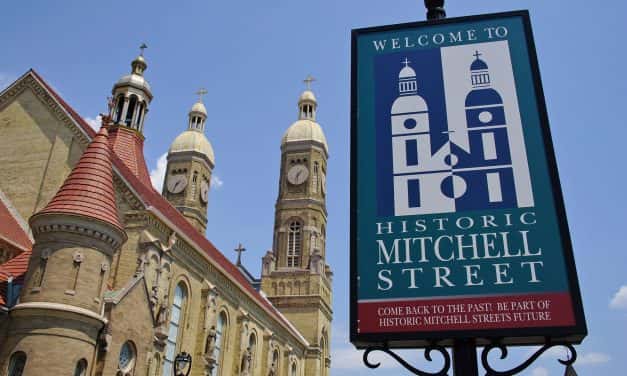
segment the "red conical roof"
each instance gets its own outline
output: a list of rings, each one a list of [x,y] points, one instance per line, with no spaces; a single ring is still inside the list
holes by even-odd
[[[37,214],[68,214],[88,217],[108,223],[123,231],[123,227],[119,220],[115,199],[113,184],[111,153],[109,146],[107,129],[103,126],[88,146],[60,189],[46,207]]]

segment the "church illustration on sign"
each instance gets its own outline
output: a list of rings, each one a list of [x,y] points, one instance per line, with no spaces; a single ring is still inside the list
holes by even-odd
[[[395,215],[431,214],[485,209],[518,208],[516,168],[528,168],[526,163],[513,163],[510,145],[514,142],[524,143],[523,139],[515,139],[509,134],[504,102],[500,94],[492,87],[487,63],[481,58],[482,54],[476,51],[470,69],[470,80],[472,88],[467,94],[465,100],[465,127],[447,125],[443,127],[430,124],[429,105],[419,93],[420,89],[415,72],[410,66],[410,61],[405,57],[398,79],[399,95],[391,105],[391,118]],[[442,134],[446,136],[442,145]]]

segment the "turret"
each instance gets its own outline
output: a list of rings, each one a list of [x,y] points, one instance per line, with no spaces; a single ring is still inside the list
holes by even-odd
[[[103,126],[87,148],[57,193],[46,207],[31,217],[30,222],[35,242],[20,300],[10,313],[14,321],[0,357],[5,362],[12,353],[23,352],[27,358],[24,374],[30,374],[29,369],[45,369],[51,374],[72,374],[80,367],[85,367],[91,360],[98,335],[106,320],[102,315],[105,288],[113,256],[127,237],[120,221],[116,205],[107,128]],[[59,349],[64,353],[54,357],[54,349]]]

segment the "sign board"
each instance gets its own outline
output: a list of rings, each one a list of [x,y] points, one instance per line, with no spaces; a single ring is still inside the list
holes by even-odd
[[[456,338],[502,339],[507,344],[544,343],[546,337],[577,344],[587,335],[571,245],[536,58],[528,11],[513,12],[353,30],[352,38],[351,211],[351,341],[358,347],[385,343],[392,347],[422,346],[434,340],[450,344]]]

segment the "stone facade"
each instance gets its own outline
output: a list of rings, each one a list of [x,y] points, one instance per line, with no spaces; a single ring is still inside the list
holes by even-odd
[[[190,203],[169,203],[128,167],[128,161],[113,154],[113,184],[116,208],[124,234],[85,217],[35,215],[30,223],[35,242],[17,304],[8,304],[0,314],[0,375],[6,375],[23,360],[24,375],[54,374],[115,375],[170,375],[169,364],[173,355],[185,351],[193,356],[191,375],[312,376],[328,374],[331,309],[330,269],[324,262],[324,246],[302,258],[298,267],[288,270],[282,267],[283,228],[287,219],[295,216],[302,217],[306,235],[314,227],[323,240],[326,217],[322,187],[314,194],[305,189],[306,198],[295,206],[281,200],[295,193],[282,183],[277,215],[274,256],[280,263],[269,266],[264,262],[263,293],[256,291],[241,274],[201,233],[206,222],[206,204],[195,207],[202,215],[187,215],[180,207]],[[0,197],[15,208],[19,221],[26,221],[45,207],[62,185],[94,136],[93,130],[33,71],[29,71],[0,95]],[[212,164],[202,163],[191,153],[174,157],[167,169],[176,168],[174,162],[198,169],[210,179]],[[314,147],[300,153],[326,172],[326,150]],[[281,164],[282,182],[292,155],[285,152]],[[145,120],[134,118],[141,132]],[[118,94],[124,85],[117,83],[115,89]],[[310,250],[310,240],[303,243]]]

